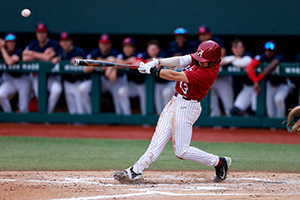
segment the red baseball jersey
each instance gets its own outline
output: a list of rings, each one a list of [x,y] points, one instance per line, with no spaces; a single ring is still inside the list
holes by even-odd
[[[188,99],[199,100],[201,101],[206,95],[209,90],[212,86],[216,79],[218,75],[220,67],[220,64],[217,65],[211,68],[202,67],[198,67],[195,63],[195,61],[193,57],[192,58],[192,63],[183,70],[183,71],[186,75],[190,83],[186,83],[181,81],[177,81],[175,88],[176,91],[180,94],[184,96]]]

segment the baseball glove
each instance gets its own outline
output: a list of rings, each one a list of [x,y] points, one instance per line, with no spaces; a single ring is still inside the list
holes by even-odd
[[[300,106],[297,106],[290,110],[290,111],[288,115],[287,124],[287,129],[289,132],[293,132],[300,131]]]

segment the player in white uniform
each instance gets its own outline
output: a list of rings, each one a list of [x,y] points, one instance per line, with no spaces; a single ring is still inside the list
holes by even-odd
[[[70,74],[62,74],[63,83],[64,87],[65,97],[69,113],[72,114],[83,114],[88,112],[84,112],[83,102],[83,98],[78,89],[86,77],[86,75],[84,74],[74,74],[68,73]],[[71,64],[74,63],[75,58],[76,59],[82,59],[86,57],[86,53],[84,49],[80,47],[73,44],[73,39],[72,39],[70,34],[66,32],[62,32],[60,35],[60,39],[59,42],[61,49],[57,51],[57,56],[50,61],[54,64],[62,60],[69,60]]]
[[[251,105],[252,110],[255,112],[256,110],[256,94],[254,90],[253,91],[253,86],[251,82],[249,85],[249,80],[245,77],[240,78],[240,79],[244,78],[243,83],[243,87],[239,94],[238,95],[234,103],[233,102],[233,93],[232,84],[231,80],[227,80],[227,85],[228,89],[226,91],[224,87],[223,95],[228,95],[227,97],[227,101],[225,101],[224,106],[226,114],[228,116],[228,112],[232,111],[231,115],[232,114],[236,114],[236,113],[235,109],[238,108],[243,112]],[[251,62],[252,58],[251,57],[247,52],[246,54],[246,49],[243,41],[239,39],[235,39],[232,43],[232,51],[233,55],[227,56],[226,56],[222,59],[221,66],[230,65],[240,68],[245,69],[247,65]],[[246,97],[245,94],[249,94],[248,93],[254,94]],[[223,83],[225,86],[225,82]],[[225,76],[224,79],[225,80]]]
[[[30,79],[28,74],[24,74],[19,72],[5,72],[3,76],[4,81],[0,87],[0,103],[5,113],[6,112],[12,112],[12,108],[10,103],[9,98],[17,93],[18,93],[19,99],[18,103],[19,105],[19,111],[22,113],[27,113],[28,111],[29,102],[31,89],[31,84]],[[16,38],[15,34],[10,33],[6,35],[4,40],[0,38],[0,60],[4,60],[7,65],[13,65],[19,62],[21,58],[22,52],[22,48],[17,46],[16,47],[16,42],[17,38]]]
[[[261,89],[259,83],[265,77],[267,81],[266,86],[266,108],[268,117],[275,118],[275,117],[280,118],[284,118],[286,115],[286,108],[285,101],[294,86],[288,77],[276,75],[271,75],[272,71],[276,70],[280,63],[284,61],[284,57],[282,54],[276,53],[275,43],[272,41],[267,41],[264,46],[264,53],[257,55],[247,67],[247,73],[249,77],[253,82],[253,89],[258,95]],[[257,77],[255,73],[255,69],[259,64],[260,62],[267,62],[268,64]]]
[[[126,114],[121,106],[120,101],[121,101],[118,96],[118,91],[121,86],[126,82],[126,76],[123,74],[118,73],[117,69],[115,68],[109,67],[105,67],[101,69],[104,71],[104,75],[100,77],[101,79],[101,86],[102,92],[106,92],[106,91],[110,92],[114,103],[114,107],[116,114]],[[87,55],[87,59],[94,59],[106,61],[111,62],[115,62],[116,58],[116,57],[119,53],[118,50],[112,47],[112,42],[109,35],[105,34],[101,34],[99,40],[98,48],[97,48],[93,50]],[[88,96],[87,95],[91,90],[91,80],[89,80],[86,84],[87,88],[85,90],[81,90],[79,91],[84,92],[84,96]],[[85,73],[89,73],[93,72],[96,68],[94,67],[85,67],[84,70]]]
[[[137,75],[128,73],[126,76],[127,79],[123,85],[119,88],[118,92],[118,96],[120,100],[120,104],[124,112],[124,115],[130,115],[131,113],[131,109],[130,98],[133,97],[139,96],[140,97],[140,101],[141,107],[143,111],[144,116],[146,114],[145,107],[141,106],[143,105],[147,105],[145,103],[145,93],[144,84],[138,84],[134,81],[136,81],[136,76]],[[133,64],[136,60],[137,57],[141,57],[142,55],[143,54],[137,52],[136,50],[135,43],[134,39],[129,37],[125,37],[122,43],[122,53],[118,54],[116,62],[118,63],[129,64]],[[144,104],[143,103],[142,101],[144,101]]]
[[[227,157],[220,157],[190,146],[193,125],[200,115],[202,110],[200,101],[204,98],[216,79],[220,68],[221,48],[215,41],[205,41],[199,45],[197,52],[193,54],[156,60],[149,62],[145,65],[142,61],[138,70],[142,73],[149,74],[172,81],[176,80],[177,82],[175,87],[176,91],[173,97],[165,107],[161,114],[157,124],[156,129],[149,146],[147,150],[133,166],[121,172],[116,172],[114,175],[115,180],[125,183],[139,183],[143,181],[142,172],[147,168],[158,158],[168,141],[172,138],[174,152],[177,157],[181,159],[194,161],[206,165],[215,167],[216,173],[215,182],[220,182],[226,179],[228,169],[231,164],[231,158]],[[155,66],[167,66],[172,69],[185,67],[183,71],[179,72],[168,69],[163,69],[155,68]]]
[[[58,41],[53,39],[49,38],[48,28],[47,25],[42,22],[39,22],[36,27],[35,34],[36,32],[36,40],[31,41],[22,53],[22,59],[24,62],[40,60],[38,61],[50,61],[56,54],[59,47]],[[54,74],[50,74],[47,78],[47,89],[49,92],[48,103],[48,107],[47,112],[52,114],[62,92],[62,88],[61,79],[59,75]],[[32,83],[34,94],[38,99],[38,77],[36,73],[32,73]]]

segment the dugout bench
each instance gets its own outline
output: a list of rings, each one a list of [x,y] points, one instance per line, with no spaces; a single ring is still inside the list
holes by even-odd
[[[101,84],[99,73],[103,73],[99,70],[98,70],[91,74],[92,82],[92,90],[91,94],[92,108],[92,114],[79,115],[75,114],[72,115],[66,112],[58,112],[47,114],[47,101],[48,97],[47,86],[47,74],[52,73],[83,73],[83,67],[71,65],[68,61],[62,61],[54,65],[48,62],[41,62],[43,61],[20,63],[8,67],[3,61],[0,61],[0,71],[14,72],[15,71],[27,73],[34,72],[38,74],[39,87],[38,112],[22,113],[8,113],[0,112],[0,122],[27,122],[42,123],[46,122],[51,123],[75,123],[98,124],[119,124],[123,125],[127,124],[136,125],[156,125],[159,116],[155,114],[154,97],[154,77],[150,75],[146,76],[146,115],[134,114],[127,116],[121,115],[117,115],[114,113],[100,113],[101,91],[100,92]],[[265,106],[266,102],[265,99],[266,81],[263,79],[260,84],[262,89],[257,101],[257,109],[256,116],[210,117],[209,114],[209,93],[201,102],[203,110],[201,115],[195,124],[197,126],[213,126],[236,127],[270,128],[268,127],[281,128],[285,128],[286,124],[281,124],[287,118],[268,118],[266,115]],[[271,74],[276,75],[282,75],[292,77],[300,77],[300,64],[296,63],[283,63]],[[245,70],[231,66],[225,68],[221,68],[220,75],[247,76]],[[265,64],[264,64],[263,62],[257,69],[259,73]],[[136,71],[127,71],[127,73],[139,73]]]

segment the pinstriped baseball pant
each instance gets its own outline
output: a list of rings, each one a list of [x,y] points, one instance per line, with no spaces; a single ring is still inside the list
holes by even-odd
[[[144,169],[148,168],[159,156],[169,140],[172,138],[173,149],[176,156],[181,159],[195,161],[205,165],[212,166],[216,166],[219,161],[219,157],[215,155],[206,152],[194,147],[190,146],[192,135],[192,131],[193,125],[200,115],[202,110],[200,102],[192,101],[185,100],[180,97],[173,96],[169,103],[165,107],[160,116],[157,124],[155,132],[152,138],[149,146],[147,150],[133,166],[133,170],[137,173],[142,173]]]

